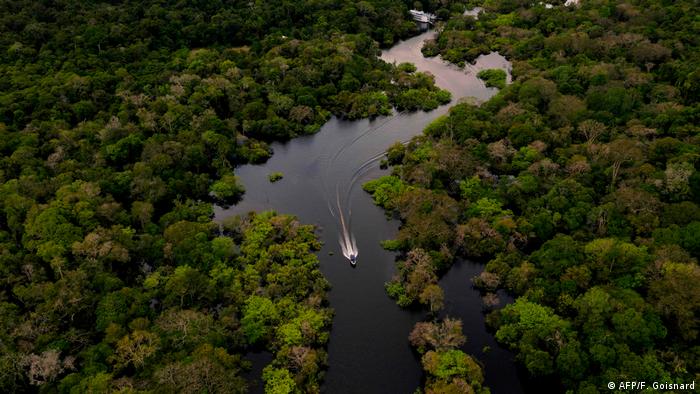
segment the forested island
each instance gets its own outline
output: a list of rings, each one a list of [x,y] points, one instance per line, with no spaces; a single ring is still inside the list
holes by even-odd
[[[400,307],[425,308],[428,318],[404,334],[424,372],[420,393],[489,393],[478,357],[460,350],[467,339],[459,319],[438,317],[447,301],[437,281],[458,258],[484,262],[484,272],[463,284],[481,289],[489,326],[498,341],[511,350],[529,378],[558,392],[599,393],[612,381],[638,380],[688,383],[700,377],[700,266],[700,21],[697,1],[597,0],[535,2],[522,0],[208,1],[0,1],[0,392],[243,393],[251,389],[247,353],[265,351],[273,357],[261,375],[266,393],[321,393],[333,313],[316,253],[321,246],[316,228],[282,212],[257,212],[214,223],[214,207],[235,205],[246,191],[236,174],[236,165],[265,162],[273,153],[269,143],[315,133],[333,116],[345,119],[375,118],[405,111],[428,111],[450,102],[452,96],[411,64],[389,64],[378,58],[381,49],[419,33],[408,11],[414,8],[437,14],[437,37],[421,50],[462,67],[495,50],[513,61],[512,84],[501,69],[478,72],[485,84],[502,90],[482,105],[460,101],[413,140],[386,148],[391,174],[363,185],[377,204],[403,223],[396,238],[382,244],[399,255],[396,277],[385,286]],[[263,182],[283,184],[287,173],[273,172]],[[497,293],[511,293],[516,301],[504,306]],[[476,5],[484,9],[476,16],[464,14]]]

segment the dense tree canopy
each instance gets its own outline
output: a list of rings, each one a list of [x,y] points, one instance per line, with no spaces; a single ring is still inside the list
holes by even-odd
[[[245,191],[234,171],[236,164],[265,161],[271,153],[267,143],[317,131],[332,114],[352,118],[386,115],[395,107],[401,110],[429,109],[450,100],[449,93],[435,87],[432,76],[378,60],[379,49],[416,32],[405,2],[398,0],[338,1],[25,1],[0,0],[0,312],[0,392],[18,392],[244,392],[246,385],[241,373],[249,366],[242,356],[252,349],[268,349],[275,357],[263,374],[268,392],[319,391],[331,316],[325,300],[326,282],[320,274],[313,251],[319,248],[313,230],[284,215],[260,214],[226,224],[224,233],[212,221],[212,203],[224,206],[235,203]],[[450,7],[452,2],[424,2],[427,10]],[[416,100],[417,94],[432,100]]]
[[[696,1],[586,0],[567,7],[560,1],[485,0],[478,18],[462,15],[463,5],[455,1],[368,0],[364,1],[23,1],[0,0],[0,325],[0,392],[244,392],[247,351],[265,349],[274,356],[262,375],[268,393],[319,392],[332,313],[325,299],[327,287],[313,252],[319,248],[313,229],[287,216],[264,213],[212,224],[212,204],[233,205],[245,190],[234,173],[236,164],[263,161],[270,156],[269,142],[315,132],[332,115],[354,118],[384,115],[397,110],[430,110],[451,100],[448,92],[436,88],[433,78],[409,65],[389,65],[377,59],[378,49],[416,32],[407,8],[421,8],[441,15],[439,36],[422,50],[460,65],[495,50],[513,60],[513,83],[506,85],[499,72],[483,71],[480,78],[502,90],[480,107],[461,102],[408,145],[394,144],[386,154],[394,173],[365,185],[377,203],[404,221],[399,235],[384,246],[403,253],[396,276],[386,287],[400,305],[425,304],[434,318],[446,301],[437,279],[456,257],[479,258],[488,263],[473,283],[484,291],[488,308],[498,305],[496,290],[505,289],[518,297],[514,303],[492,312],[488,318],[498,340],[511,349],[530,375],[553,380],[570,392],[597,393],[616,380],[690,381],[700,374],[699,297],[700,219],[700,26]],[[483,373],[475,360],[458,349],[465,341],[459,321],[448,319],[417,324],[410,337],[426,374],[424,392],[484,392]]]
[[[409,341],[421,356],[421,364],[426,374],[425,393],[435,394],[442,393],[467,393],[486,394],[490,392],[487,388],[483,387],[483,372],[480,366],[474,359],[457,348],[467,340],[462,332],[462,323],[458,320],[447,318],[438,322],[421,322],[417,323],[409,336]]]
[[[18,267],[3,277],[4,286],[12,286],[3,299],[2,388],[11,391],[24,391],[32,384],[65,392],[154,390],[158,392],[245,392],[246,385],[240,371],[248,365],[240,355],[252,347],[263,347],[274,353],[275,359],[268,369],[287,373],[295,387],[309,391],[318,391],[319,373],[325,362],[324,348],[332,313],[325,305],[326,280],[321,276],[314,250],[319,249],[312,227],[301,225],[291,217],[267,213],[227,222],[223,236],[207,215],[192,219],[182,218],[166,226],[163,234],[138,234],[126,225],[115,224],[105,228],[98,220],[93,229],[64,249],[60,243],[69,241],[66,231],[53,232],[57,238],[46,241],[54,253],[43,257],[31,254],[6,256],[4,269]],[[64,217],[61,226],[71,226]],[[192,215],[192,208],[181,208]]]
[[[700,48],[697,1],[584,1],[568,6],[554,0],[552,8],[538,2],[488,0],[478,18],[457,15],[446,22],[436,40],[423,50],[456,63],[472,61],[480,54],[496,50],[512,59],[514,80],[480,108],[462,102],[426,128],[424,135],[404,146],[394,146],[386,153],[394,173],[364,186],[378,204],[399,216],[404,222],[397,238],[384,246],[405,252],[395,279],[386,285],[389,293],[402,305],[431,303],[416,292],[433,283],[455,256],[486,260],[485,271],[472,281],[484,292],[488,308],[499,304],[495,291],[504,288],[516,296],[516,302],[487,316],[498,340],[516,352],[517,359],[531,375],[559,382],[563,391],[593,393],[606,391],[606,382],[629,379],[686,382],[698,378],[700,346],[698,339],[699,291],[697,287],[700,225],[700,98],[697,87]]]

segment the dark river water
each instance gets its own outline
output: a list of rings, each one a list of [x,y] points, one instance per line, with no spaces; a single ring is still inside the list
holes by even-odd
[[[438,86],[452,91],[453,103],[430,112],[403,113],[371,120],[345,121],[333,117],[317,134],[271,145],[275,153],[264,165],[243,165],[235,170],[246,189],[243,201],[228,209],[216,209],[217,220],[251,211],[271,210],[296,216],[304,223],[315,224],[324,246],[318,254],[322,272],[333,286],[328,296],[335,313],[329,346],[329,367],[324,379],[323,391],[329,393],[412,393],[421,383],[420,361],[410,348],[407,337],[415,322],[425,318],[425,312],[400,309],[385,293],[384,285],[394,274],[396,254],[382,249],[378,242],[395,237],[400,223],[388,219],[361,188],[362,183],[388,173],[379,168],[379,157],[395,141],[406,141],[422,132],[423,128],[460,99],[471,97],[477,101],[485,101],[497,92],[487,87],[475,75],[480,68],[500,68],[510,71],[509,63],[496,53],[480,57],[475,66],[462,70],[446,64],[438,58],[425,59],[420,51],[423,41],[434,36],[432,31],[402,42],[382,53],[382,59],[391,62],[412,62],[421,71],[427,71],[435,75]],[[494,393],[516,394],[522,391],[511,354],[500,348],[485,329],[479,294],[471,288],[470,278],[481,270],[481,265],[461,261],[441,281],[446,291],[446,314],[462,318],[468,341],[464,349],[484,363],[487,383]],[[345,234],[354,238],[359,254],[355,268],[343,256],[338,240]],[[270,360],[269,355],[253,353],[254,373]],[[268,182],[268,174],[281,171],[285,178],[275,183]],[[482,353],[483,346],[491,346],[490,352]],[[344,217],[345,227],[340,224],[340,213]],[[255,393],[261,387],[252,387]]]

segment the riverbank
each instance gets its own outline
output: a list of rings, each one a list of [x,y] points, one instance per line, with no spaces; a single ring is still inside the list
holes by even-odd
[[[323,273],[333,286],[328,296],[335,313],[329,346],[329,368],[326,374],[323,388],[325,392],[410,393],[420,384],[421,372],[418,362],[408,344],[407,337],[415,323],[425,317],[422,311],[401,310],[386,294],[383,286],[394,274],[395,253],[381,249],[380,241],[394,237],[398,230],[399,222],[386,219],[384,214],[358,186],[348,190],[352,182],[359,186],[365,181],[386,174],[377,161],[366,165],[368,160],[381,155],[393,142],[407,140],[422,133],[425,126],[448,111],[451,105],[468,96],[480,101],[486,100],[496,93],[495,89],[487,88],[472,69],[461,70],[436,58],[423,58],[419,47],[424,40],[434,37],[431,31],[402,42],[382,53],[382,60],[415,63],[419,71],[427,71],[434,75],[436,84],[452,93],[453,102],[430,112],[401,113],[388,117],[350,121],[332,118],[314,135],[300,137],[286,143],[272,143],[273,155],[264,165],[243,165],[236,172],[246,190],[241,202],[227,210],[216,208],[216,220],[254,210],[275,210],[295,215],[303,222],[317,225],[323,246],[318,255]],[[338,220],[328,209],[329,202],[335,202],[336,190],[340,190],[344,211],[351,215],[351,229],[355,235],[360,252],[357,267],[353,268],[342,255],[338,242],[339,233]],[[477,61],[475,68],[502,67],[509,71],[509,64],[495,53]],[[486,330],[483,325],[465,321],[465,334]],[[278,171],[284,172],[285,178],[270,184],[267,175]],[[478,298],[467,302],[481,303]]]

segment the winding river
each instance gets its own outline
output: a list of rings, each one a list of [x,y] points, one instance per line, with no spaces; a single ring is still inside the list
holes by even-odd
[[[424,311],[400,309],[385,293],[384,285],[394,274],[396,254],[382,249],[378,242],[395,237],[399,222],[387,219],[384,213],[360,187],[363,182],[387,173],[379,168],[379,160],[386,148],[396,141],[406,141],[422,132],[423,128],[461,99],[471,97],[478,101],[485,101],[497,92],[475,77],[478,69],[501,68],[507,70],[510,79],[510,63],[496,53],[480,57],[475,65],[463,70],[447,64],[438,58],[424,58],[419,50],[425,40],[434,37],[435,32],[427,32],[385,50],[380,57],[388,62],[412,62],[421,71],[432,72],[438,85],[452,92],[453,102],[430,112],[400,113],[371,120],[346,121],[334,117],[316,134],[273,145],[274,154],[264,165],[243,165],[236,170],[246,189],[243,201],[227,210],[217,208],[216,219],[252,211],[271,210],[296,216],[304,223],[316,224],[324,246],[318,254],[322,272],[333,286],[328,296],[335,313],[329,346],[329,367],[324,379],[323,391],[330,393],[412,393],[421,383],[420,361],[409,346],[407,337],[415,322],[425,318]],[[465,261],[457,263],[440,282],[446,290],[446,313],[462,319],[468,340],[464,349],[484,364],[487,384],[494,393],[518,394],[522,389],[511,354],[500,348],[485,329],[479,294],[471,288],[470,278],[481,270],[479,265]],[[347,239],[358,256],[355,268],[343,254],[341,243],[347,245]],[[256,370],[269,360],[269,354],[250,355]],[[285,178],[275,183],[268,182],[268,174],[281,171]],[[486,345],[490,351],[481,352]],[[254,386],[252,392],[261,390]]]

